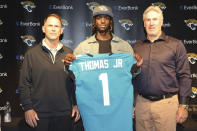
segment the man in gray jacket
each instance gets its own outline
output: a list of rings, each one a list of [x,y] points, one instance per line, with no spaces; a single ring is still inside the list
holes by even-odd
[[[114,32],[114,25],[112,9],[109,7],[104,5],[100,5],[96,7],[95,7],[93,11],[92,28],[92,36],[86,40],[80,43],[74,50],[74,55],[70,54],[67,54],[64,60],[65,60],[65,62],[68,66],[75,58],[76,60],[76,55],[87,54],[92,54],[111,53],[129,53],[133,54],[136,60],[137,60],[137,64],[133,67],[134,72],[140,73],[137,71],[143,62],[143,58],[136,54],[135,55],[132,48],[130,44],[113,34]]]

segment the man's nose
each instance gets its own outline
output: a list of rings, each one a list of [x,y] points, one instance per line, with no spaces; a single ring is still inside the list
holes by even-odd
[[[105,18],[103,16],[101,19],[101,22],[105,22]]]
[[[56,26],[52,26],[52,30],[55,30],[56,28]]]
[[[154,24],[153,20],[150,20],[150,25],[153,25]]]

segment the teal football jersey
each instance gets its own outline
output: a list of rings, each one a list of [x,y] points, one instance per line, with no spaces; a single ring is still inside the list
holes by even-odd
[[[133,131],[132,121],[133,99],[133,87],[131,82],[132,78],[132,75],[130,71],[133,64],[137,63],[136,62],[132,54],[124,53],[115,53],[111,55],[107,54],[93,54],[92,56],[86,55],[77,56],[77,59],[73,61],[69,68],[75,76],[76,90],[76,95],[77,103],[84,125],[85,131]]]

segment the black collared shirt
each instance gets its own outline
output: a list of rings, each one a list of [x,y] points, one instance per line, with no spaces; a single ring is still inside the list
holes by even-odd
[[[134,44],[134,52],[137,53],[142,56],[144,60],[141,68],[141,72],[133,81],[134,86],[138,91],[140,93],[144,95],[157,96],[163,95],[167,93],[175,93],[175,92],[179,93],[180,98],[179,101],[180,104],[186,104],[187,102],[187,97],[191,95],[191,85],[190,70],[188,61],[185,48],[183,44],[178,40],[172,37],[168,36],[163,33],[162,34],[157,41],[151,42],[147,39],[139,41],[138,42]]]

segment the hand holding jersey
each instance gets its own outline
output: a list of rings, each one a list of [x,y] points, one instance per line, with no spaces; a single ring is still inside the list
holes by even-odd
[[[110,131],[108,130],[118,131],[122,130],[127,131],[132,131],[132,116],[131,118],[133,103],[133,87],[131,83],[132,75],[130,72],[132,66],[136,62],[132,54],[122,53],[115,53],[111,55],[107,54],[94,54],[93,57],[86,55],[82,55],[76,58],[78,59],[73,61],[69,68],[74,74],[75,76],[76,90],[76,94],[77,104],[81,114],[84,126],[86,131]]]
[[[76,60],[76,56],[72,54],[67,54],[64,59],[64,62],[66,66],[68,66],[72,63],[75,58]]]
[[[71,54],[67,54],[64,59],[64,61],[65,65],[69,66],[73,61],[74,59],[78,59],[77,58],[75,55]],[[142,56],[138,55],[140,54],[134,53],[134,57],[136,60],[137,67],[140,67],[142,65],[143,61],[143,60]]]
[[[137,59],[136,60],[140,62],[134,66],[133,65],[135,62],[133,50],[129,43],[114,35],[114,25],[112,9],[109,7],[104,5],[100,5],[95,7],[93,12],[92,27],[92,36],[86,40],[80,43],[75,49],[73,53],[76,55],[87,54],[91,53],[93,57],[85,55],[76,58],[77,57],[67,55],[64,61],[67,66],[69,65],[75,76],[76,80],[76,91],[77,103],[79,107],[80,112],[82,116],[84,126],[86,131],[121,131],[119,130],[128,131],[132,131],[132,116],[131,118],[133,103],[133,90],[131,81],[132,77],[138,75],[141,68],[136,67],[142,64],[143,60],[137,55],[136,54]],[[108,54],[104,54],[102,53],[110,53]],[[122,54],[124,53],[130,53],[128,54]],[[95,54],[101,54],[100,56]],[[113,54],[109,56],[112,52]],[[75,61],[72,63],[73,59]]]

